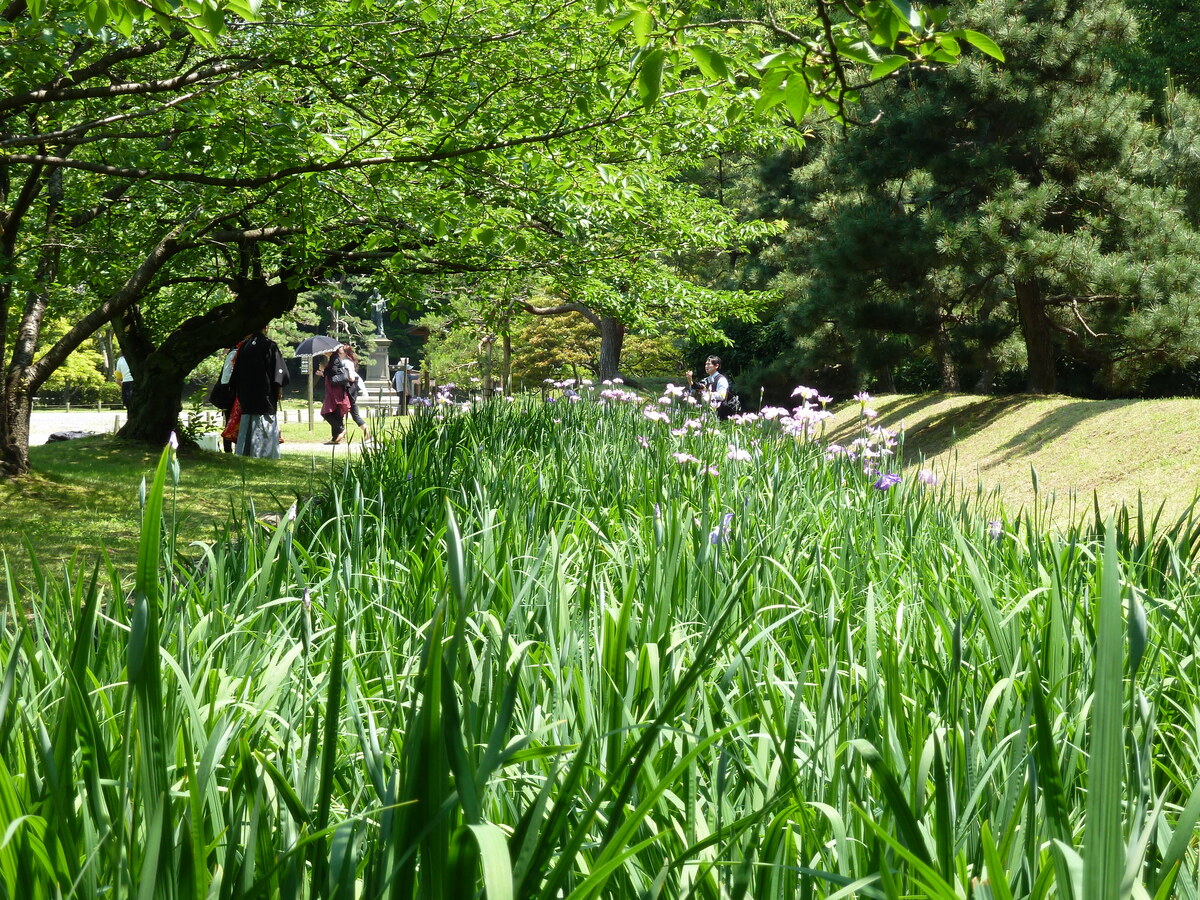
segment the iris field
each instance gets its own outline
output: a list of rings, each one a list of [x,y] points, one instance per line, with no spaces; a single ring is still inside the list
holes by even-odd
[[[944,473],[902,475],[888,435],[865,426],[861,442],[833,449],[820,440],[821,409],[803,392],[800,407],[720,424],[671,396],[651,405],[611,387],[598,398],[558,392],[554,403],[437,405],[330,477],[328,488],[281,523],[232,522],[228,540],[182,554],[171,527],[172,451],[167,450],[145,495],[140,557],[133,583],[104,568],[44,580],[37,593],[7,600],[0,692],[0,897],[13,898],[681,898],[1119,898],[1200,897],[1200,641],[1199,520],[1159,521],[1143,510],[1050,533],[1034,509],[1011,518],[986,495],[955,493]]]

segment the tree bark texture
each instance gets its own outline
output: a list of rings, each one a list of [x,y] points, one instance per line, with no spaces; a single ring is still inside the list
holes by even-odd
[[[1017,281],[1015,285],[1016,302],[1027,355],[1028,377],[1027,387],[1030,392],[1040,394],[1055,393],[1056,386],[1055,353],[1050,322],[1042,298],[1040,285],[1033,279]]]
[[[626,328],[620,320],[611,316],[600,316],[599,321],[600,343],[598,365],[598,376],[601,381],[610,380],[618,375],[621,355]]]
[[[934,338],[935,353],[939,364],[941,391],[951,393],[957,393],[961,390],[959,371],[953,353],[947,327],[946,321],[943,317],[939,322]]]

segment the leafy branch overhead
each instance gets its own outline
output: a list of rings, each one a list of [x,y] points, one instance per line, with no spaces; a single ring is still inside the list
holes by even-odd
[[[623,9],[610,5],[613,32],[629,31],[638,49],[638,96],[647,109],[661,100],[665,86],[674,83],[693,90],[701,106],[719,94],[733,99],[739,115],[748,104],[760,116],[778,107],[798,125],[814,108],[845,121],[847,105],[858,101],[858,92],[907,66],[954,65],[961,57],[965,43],[1002,62],[1005,56],[997,43],[985,34],[970,29],[947,27],[947,10],[942,6],[893,0],[871,0],[833,4],[818,0],[811,7],[765,6],[758,18],[729,15],[723,4],[707,2],[663,3],[632,3]]]

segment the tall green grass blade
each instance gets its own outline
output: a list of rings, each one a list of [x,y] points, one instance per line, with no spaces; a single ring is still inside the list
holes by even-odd
[[[1119,900],[1124,864],[1124,845],[1121,824],[1123,789],[1123,761],[1122,672],[1124,664],[1121,589],[1115,530],[1110,522],[1105,533],[1098,609],[1097,642],[1091,720],[1085,839],[1084,896],[1098,900]]]
[[[174,453],[168,446],[161,454],[150,490],[145,496],[134,588],[134,605],[129,638],[127,671],[132,697],[136,703],[139,768],[140,773],[139,798],[147,830],[142,844],[145,852],[139,875],[138,900],[173,900],[176,893],[176,863],[172,851],[171,819],[168,813],[168,752],[164,718],[164,699],[160,653],[161,584],[159,567],[162,555],[162,515],[166,480]]]
[[[506,840],[503,831],[495,825],[484,823],[467,825],[478,846],[478,855],[482,865],[484,887],[487,900],[510,900],[514,897],[512,871]]]

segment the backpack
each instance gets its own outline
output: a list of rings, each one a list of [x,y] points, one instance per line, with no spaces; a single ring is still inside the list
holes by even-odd
[[[741,413],[742,409],[739,396],[732,392],[732,385],[725,400],[720,402],[717,407],[717,413],[720,418],[724,418]]]

